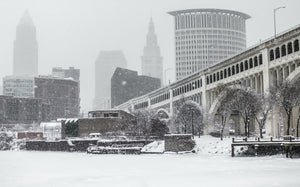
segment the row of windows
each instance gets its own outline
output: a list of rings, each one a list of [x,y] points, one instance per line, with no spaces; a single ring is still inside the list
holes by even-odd
[[[184,43],[194,43],[199,42],[197,43],[208,41],[217,41],[221,42],[226,43],[226,41],[242,41],[246,42],[245,37],[240,37],[232,35],[205,35],[199,36],[198,34],[197,38],[187,38],[181,37],[181,40],[180,37],[176,37],[176,41]]]
[[[172,95],[173,93],[173,97],[180,95],[184,93],[186,93],[195,89],[197,89],[201,87],[202,87],[202,79],[197,79],[199,80],[196,80],[185,85],[173,90]]]
[[[175,35],[178,36],[180,35],[185,36],[189,38],[194,36],[194,38],[196,34],[200,35],[207,34],[218,34],[233,35],[237,34],[244,35],[245,37],[245,33],[243,32],[238,31],[234,30],[221,29],[205,28],[197,28],[199,29],[187,30],[183,30],[175,31]]]
[[[291,42],[290,41],[287,45],[285,44],[280,47],[276,47],[275,51],[274,53],[274,49],[271,49],[270,52],[270,61],[274,61],[272,60],[277,59],[279,58],[288,55],[286,54],[291,54],[291,53],[299,51],[299,41],[297,38],[293,43]]]
[[[214,45],[220,44],[218,45],[226,44],[224,45],[233,44],[239,45],[245,44],[245,40],[244,40],[240,38],[233,39],[227,38],[229,39],[223,39],[213,38],[211,39],[207,39],[199,40],[195,39],[191,40],[177,40],[175,44],[176,44],[176,46],[182,45],[180,46],[189,45],[194,45],[196,48],[196,44],[198,44],[197,48],[198,47],[201,47],[201,45],[211,44]]]
[[[170,98],[170,93],[166,93],[161,95],[160,95],[150,100],[151,105],[164,101]]]
[[[233,29],[243,31],[245,31],[245,20],[242,18],[238,16],[220,13],[219,14],[213,13],[207,12],[209,13],[201,14],[193,14],[179,15],[175,17],[175,27],[177,31],[177,29],[196,28],[203,27],[224,28]]]
[[[262,54],[261,53],[258,57],[256,56],[245,61],[227,68],[216,73],[214,73],[206,77],[206,81],[207,85],[214,82],[221,80],[224,78],[231,77],[229,76],[234,75],[252,68],[263,64]]]
[[[144,108],[147,108],[149,105],[148,101],[144,101],[146,102],[139,103],[135,105],[134,106],[135,111],[136,110]]]

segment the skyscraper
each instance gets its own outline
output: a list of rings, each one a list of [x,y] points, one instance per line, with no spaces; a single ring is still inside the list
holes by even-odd
[[[228,10],[216,9],[190,9],[188,10],[181,10],[169,12],[170,15],[174,16],[175,20],[175,41],[176,63],[176,80],[179,80],[202,69],[212,65],[225,58],[241,51],[246,48],[246,30],[245,21],[251,16],[240,12]]]
[[[111,79],[111,106],[112,108],[125,102],[133,98],[144,95],[150,92],[159,88],[160,88],[161,84],[160,80],[157,78],[142,75],[138,75],[137,71],[121,68],[116,68],[116,69]]]
[[[111,107],[111,78],[114,72],[117,67],[123,68],[127,68],[127,63],[124,55],[122,51],[100,51],[100,52],[97,59],[95,63],[95,90],[94,107],[92,107],[96,110],[101,109],[110,109]]]
[[[13,75],[18,76],[37,76],[38,74],[38,44],[36,38],[36,29],[30,16],[28,12],[29,11],[26,11],[17,26],[16,33],[16,40],[14,41],[13,62]]]
[[[154,28],[154,24],[151,17],[151,19],[149,24],[149,28],[147,36],[146,45],[144,48],[144,52],[142,57],[142,75],[150,76],[152,77],[159,78],[162,84],[163,78],[163,67],[162,58],[160,52],[160,47],[158,46],[157,39]]]

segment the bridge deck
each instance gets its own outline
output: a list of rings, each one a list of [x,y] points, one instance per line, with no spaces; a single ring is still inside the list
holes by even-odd
[[[291,157],[291,150],[293,150],[293,148],[300,148],[300,141],[298,140],[292,140],[291,138],[288,140],[276,140],[274,141],[271,137],[270,141],[260,141],[260,139],[254,141],[252,140],[248,141],[247,138],[246,138],[242,140],[235,141],[234,137],[231,146],[231,156],[233,157],[235,156],[234,152],[234,148],[237,146],[241,146],[254,147],[255,151],[256,150],[260,147],[267,147],[265,148],[271,147],[275,148],[273,147],[281,148],[285,153],[287,158],[290,154]]]

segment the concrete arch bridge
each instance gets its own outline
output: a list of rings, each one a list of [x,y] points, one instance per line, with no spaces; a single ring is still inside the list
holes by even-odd
[[[148,108],[157,109],[164,109],[168,111],[168,115],[173,116],[174,104],[182,98],[196,102],[202,108],[205,119],[215,119],[210,115],[215,115],[215,112],[222,97],[222,93],[219,92],[220,85],[239,85],[243,87],[248,87],[259,93],[267,93],[270,87],[280,81],[288,79],[292,80],[299,79],[300,75],[300,52],[299,48],[300,32],[300,24],[276,36],[266,40],[243,51],[238,54],[227,58],[211,66],[185,78],[140,97],[132,99],[114,108],[128,111],[137,110]],[[272,136],[281,136],[284,128],[282,125],[284,118],[279,112],[274,112],[268,119],[266,126],[266,134]],[[240,120],[238,116],[233,116],[231,120],[236,124],[240,124]],[[299,113],[299,107],[294,112],[295,114]],[[293,125],[296,123],[293,117]],[[256,129],[253,127],[253,131]]]

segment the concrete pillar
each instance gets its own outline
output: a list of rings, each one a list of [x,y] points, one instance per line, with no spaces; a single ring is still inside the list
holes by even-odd
[[[284,79],[284,72],[282,67],[280,67],[279,70],[279,80],[281,83]]]
[[[263,65],[262,64],[263,70],[263,88],[264,93],[268,93],[269,91],[270,85],[271,87],[272,82],[271,82],[273,77],[272,76],[271,71],[269,69],[269,52],[267,48],[261,51],[262,55]]]
[[[173,91],[171,88],[169,91],[170,97],[169,101],[170,105],[169,103],[170,109],[169,107],[170,111],[170,116],[173,116]]]
[[[258,76],[260,75],[255,75],[254,80],[255,78],[255,88],[256,92],[260,93],[259,92],[259,82],[258,78],[259,80]]]
[[[261,86],[260,90],[262,94],[264,89],[263,75],[264,74],[260,74],[260,88]]]
[[[253,75],[251,78],[252,85],[251,86],[252,89],[255,90],[256,84],[255,80],[255,76]]]

